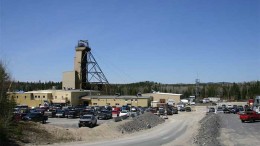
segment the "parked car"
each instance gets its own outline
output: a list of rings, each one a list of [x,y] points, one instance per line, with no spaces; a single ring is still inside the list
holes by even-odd
[[[56,110],[52,109],[46,111],[45,110],[44,115],[50,117],[48,118],[52,118],[56,116]]]
[[[240,111],[239,110],[238,108],[229,108],[231,113],[236,114]]]
[[[34,113],[29,113],[25,116],[22,118],[22,120],[27,121],[42,122],[43,124],[46,123],[47,119],[48,121],[48,117],[42,114],[37,112],[32,112]]]
[[[78,116],[78,111],[76,110],[70,110],[68,113],[67,119],[68,118],[77,118]]]
[[[56,117],[61,118],[65,118],[65,111],[63,110],[57,110],[56,115]]]
[[[215,113],[223,113],[223,108],[222,107],[218,107]]]
[[[211,101],[207,98],[205,98],[201,101],[204,103],[209,103]]]
[[[33,108],[35,109],[31,109],[30,112],[33,113],[39,113],[44,114],[45,113],[45,109],[39,108]]]
[[[87,115],[92,115],[96,116],[97,115],[97,111],[96,113],[95,109],[86,109],[82,111],[81,110],[80,116]]]
[[[112,111],[104,110],[103,110],[99,112],[97,118],[100,119],[107,119],[105,120],[110,119],[112,118]]]
[[[177,107],[179,111],[185,111],[184,106],[185,108],[185,104],[180,102],[181,103],[177,103]],[[181,110],[182,109],[184,110]]]
[[[83,115],[82,117],[81,115],[78,126],[81,127],[91,127],[91,128],[95,126],[96,124],[97,126],[97,120],[95,116],[93,115]]]
[[[126,116],[124,115],[129,116],[129,114],[127,110],[122,110],[119,115],[121,117],[122,116]]]
[[[175,107],[173,107],[172,110],[173,114],[178,114],[178,109]]]
[[[192,105],[196,105],[197,104],[193,101],[192,101],[188,104]]]
[[[240,105],[237,107],[239,111],[240,112],[244,111],[244,107],[241,105]]]
[[[191,112],[191,110],[192,112],[191,107],[186,107],[185,110],[187,112]]]
[[[159,110],[159,115],[165,115],[166,112],[165,111],[164,107],[159,107],[158,112]]]
[[[229,105],[228,103],[227,108],[232,108],[234,106],[230,104]]]
[[[208,110],[208,112],[215,112],[215,108],[214,107],[210,107]]]
[[[228,108],[224,108],[223,111],[225,114],[230,113],[231,113],[230,109]]]
[[[248,121],[253,122],[257,120],[260,120],[260,114],[254,111],[248,111],[240,114],[240,118],[241,122],[243,122]]]
[[[179,111],[185,111],[185,107],[179,107]]]
[[[118,117],[120,113],[120,111],[118,110],[112,110],[112,117]]]

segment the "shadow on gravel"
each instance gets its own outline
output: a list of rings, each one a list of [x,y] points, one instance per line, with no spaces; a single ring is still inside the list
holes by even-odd
[[[259,123],[260,121],[260,120],[257,120],[253,122],[247,121],[242,122],[244,123]]]

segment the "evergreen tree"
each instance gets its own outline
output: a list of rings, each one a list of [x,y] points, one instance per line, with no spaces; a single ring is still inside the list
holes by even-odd
[[[9,137],[12,130],[11,125],[13,124],[12,120],[13,114],[12,116],[13,109],[15,105],[15,102],[9,98],[8,97],[6,93],[10,89],[11,81],[9,76],[7,72],[6,73],[6,68],[5,64],[1,61],[0,62],[0,116],[0,142],[5,141],[7,141]]]

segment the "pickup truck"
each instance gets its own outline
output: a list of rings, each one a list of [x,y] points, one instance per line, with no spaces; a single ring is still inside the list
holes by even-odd
[[[22,120],[27,121],[42,122],[44,125],[48,119],[48,116],[43,115],[42,113],[35,112],[33,113],[29,113],[25,116],[22,118]]]
[[[240,118],[241,122],[250,121],[250,122],[254,122],[256,120],[260,120],[260,114],[254,111],[248,111],[240,114]]]
[[[44,112],[44,115],[50,117],[48,118],[52,118],[56,116],[56,110],[48,110]]]

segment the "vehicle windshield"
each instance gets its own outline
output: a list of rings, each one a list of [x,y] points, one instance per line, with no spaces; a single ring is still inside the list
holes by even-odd
[[[101,111],[101,113],[109,113],[109,111]]]
[[[218,108],[217,111],[223,111],[223,109],[222,108]]]
[[[57,113],[63,113],[65,111],[59,110],[58,109]]]
[[[30,117],[34,117],[39,113],[28,113],[27,116]]]
[[[82,116],[81,120],[82,119],[91,119],[91,116]]]

